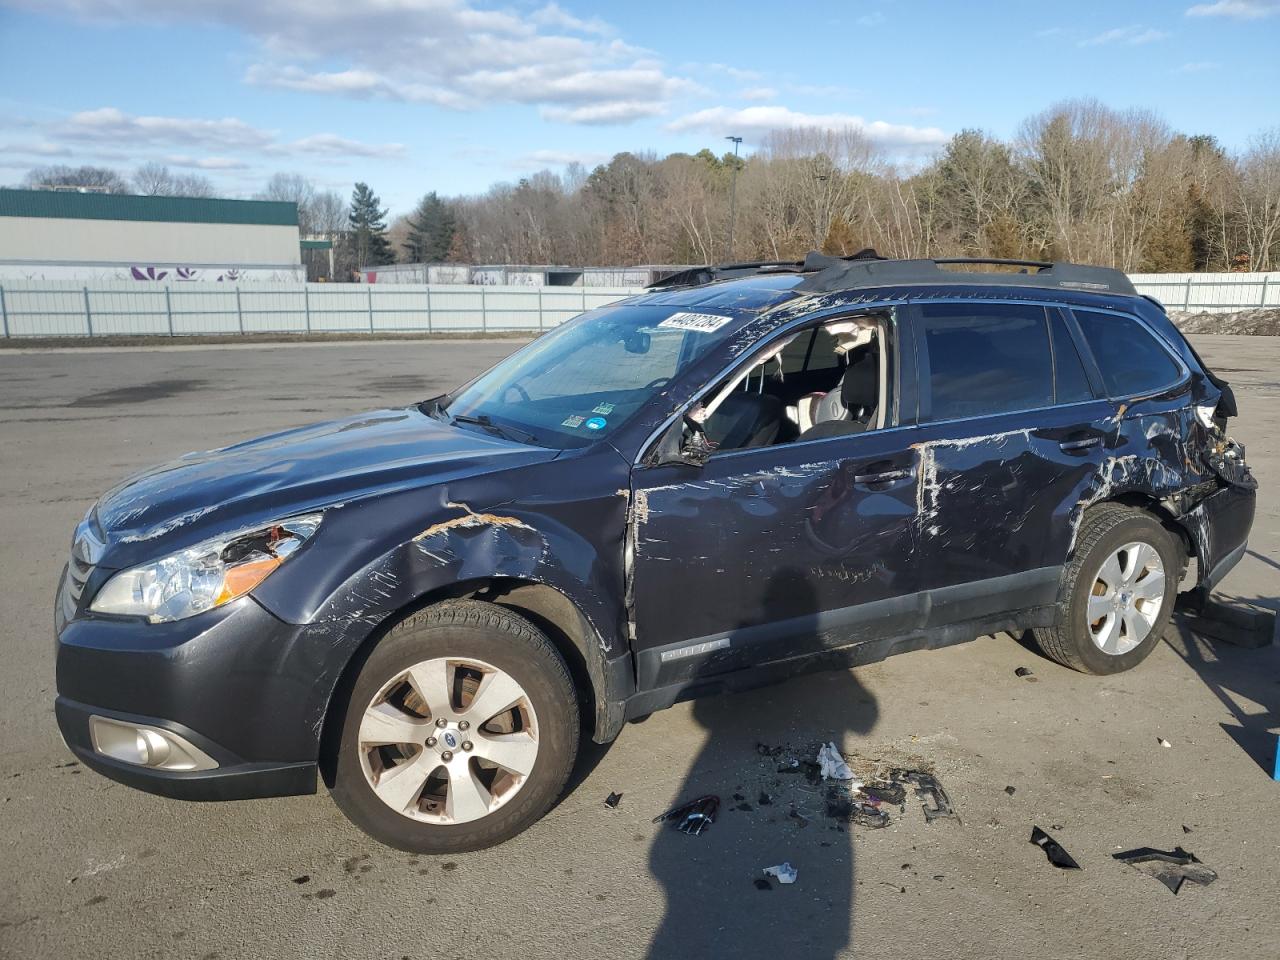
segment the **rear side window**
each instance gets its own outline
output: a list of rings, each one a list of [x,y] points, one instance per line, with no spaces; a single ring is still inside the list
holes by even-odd
[[[1075,309],[1074,313],[1101,373],[1109,395],[1113,397],[1153,392],[1172,385],[1179,379],[1181,371],[1170,355],[1151,334],[1136,321],[1123,316]]]
[[[920,306],[921,338],[926,356],[928,409],[921,409],[922,420],[933,421],[998,414],[1050,406],[1053,402],[1053,367],[1046,313],[1043,307],[1011,304],[937,304]]]

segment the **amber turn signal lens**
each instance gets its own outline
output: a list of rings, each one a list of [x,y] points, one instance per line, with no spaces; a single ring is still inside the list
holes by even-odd
[[[247,593],[259,584],[282,563],[282,557],[270,556],[236,565],[227,569],[224,577],[223,584],[214,605],[220,605]]]

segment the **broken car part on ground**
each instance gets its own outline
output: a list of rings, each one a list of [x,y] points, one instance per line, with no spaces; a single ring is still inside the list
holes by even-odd
[[[75,757],[109,778],[175,798],[228,799],[312,793],[322,778],[346,816],[379,841],[418,853],[475,849],[513,836],[548,810],[566,786],[582,739],[610,742],[627,722],[684,699],[1006,631],[1031,631],[1049,658],[1090,674],[1134,668],[1156,645],[1180,589],[1208,595],[1245,552],[1257,487],[1226,424],[1237,412],[1230,386],[1204,364],[1161,309],[1114,269],[1022,262],[1016,274],[969,269],[966,262],[886,260],[864,255],[706,269],[560,325],[452,394],[195,453],[126,480],[100,497],[77,527],[55,604],[58,724]],[[920,781],[933,817],[948,816],[946,793]]]

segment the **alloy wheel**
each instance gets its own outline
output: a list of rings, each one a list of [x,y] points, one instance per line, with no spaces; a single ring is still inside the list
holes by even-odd
[[[1147,637],[1160,613],[1166,590],[1165,571],[1158,551],[1148,543],[1135,541],[1121,546],[1104,561],[1098,571],[1088,600],[1087,615],[1089,632],[1093,642],[1101,651],[1110,655],[1122,655],[1139,646]]]
[[[487,663],[469,658],[437,658],[415,664],[389,680],[366,707],[357,733],[360,764],[370,789],[391,809],[409,818],[427,823],[461,824],[482,818],[510,801],[526,783],[537,759],[539,745],[537,717],[527,693],[511,675]]]

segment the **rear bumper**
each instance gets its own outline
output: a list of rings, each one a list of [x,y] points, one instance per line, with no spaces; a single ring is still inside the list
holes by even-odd
[[[1256,489],[1232,484],[1210,496],[1180,519],[1195,544],[1199,574],[1197,587],[1207,593],[1218,586],[1244,555],[1256,508]]]

